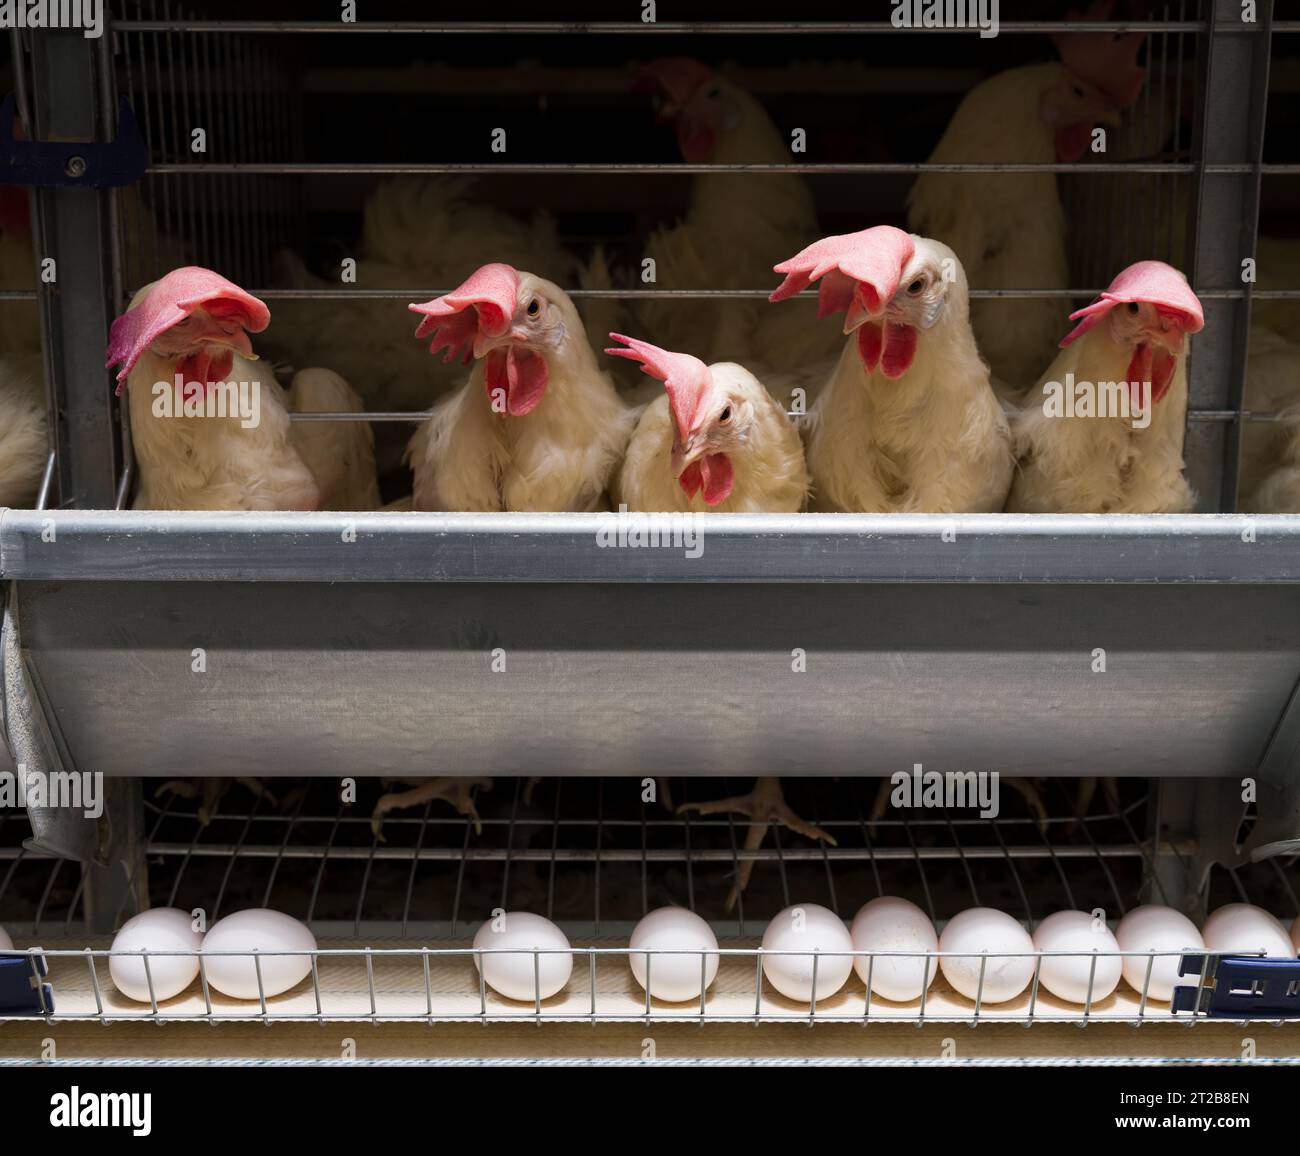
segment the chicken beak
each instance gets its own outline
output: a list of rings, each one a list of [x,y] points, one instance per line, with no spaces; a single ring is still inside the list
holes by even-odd
[[[1186,333],[1176,321],[1162,319],[1160,325],[1147,328],[1145,332],[1147,340],[1152,344],[1162,347],[1173,357],[1178,357],[1182,355],[1186,346]]]
[[[1092,119],[1094,124],[1099,124],[1117,128],[1122,126],[1123,118],[1121,110],[1115,105],[1107,101],[1099,101],[1094,105]]]
[[[707,435],[701,430],[690,435],[685,442],[675,441],[672,447],[671,464],[673,476],[678,479],[686,469],[708,453]]]
[[[526,340],[528,336],[527,332],[520,327],[511,326],[500,333],[494,334],[488,334],[480,330],[475,340],[473,352],[476,359],[481,359],[494,350],[513,343],[521,343]]]
[[[204,344],[230,349],[247,360],[259,360],[258,355],[253,351],[250,338],[244,329],[240,328],[233,333],[219,333],[203,337]]]
[[[852,334],[863,325],[876,319],[863,303],[859,295],[855,293],[845,315],[843,331],[845,336]]]

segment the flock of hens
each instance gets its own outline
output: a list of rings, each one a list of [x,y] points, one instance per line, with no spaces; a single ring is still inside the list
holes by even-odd
[[[365,202],[357,282],[370,288],[459,283],[450,294],[405,308],[383,300],[285,301],[273,326],[267,305],[214,271],[186,265],[141,289],[108,334],[108,359],[126,396],[137,468],[136,508],[198,510],[360,510],[381,508],[373,430],[366,421],[290,421],[291,413],[432,409],[405,449],[412,496],[382,508],[453,511],[892,512],[1182,512],[1196,499],[1184,475],[1188,337],[1204,326],[1201,304],[1179,270],[1147,259],[1116,270],[1108,291],[1066,320],[1058,298],[968,300],[968,287],[1067,289],[1066,218],[1053,172],[925,171],[907,198],[908,233],[888,224],[822,237],[809,187],[797,173],[696,175],[686,216],[645,239],[659,289],[772,290],[770,303],[747,298],[570,299],[557,280],[596,290],[616,287],[601,250],[580,262],[562,249],[549,216],[523,221],[479,201],[463,178],[399,179],[378,186]],[[966,95],[930,158],[934,163],[1044,164],[1082,159],[1098,126],[1119,126],[1147,80],[1138,60],[1144,33],[1058,35],[1057,59],[996,74]],[[1248,410],[1296,411],[1296,421],[1247,428],[1241,506],[1245,510],[1300,513],[1300,324],[1282,308],[1258,309],[1245,392]],[[789,142],[754,96],[695,60],[663,59],[642,70],[690,163],[788,164]],[[0,309],[0,505],[31,503],[48,453],[35,308]],[[158,416],[154,386],[179,382],[261,381],[261,420]],[[1046,404],[1048,382],[1124,382],[1150,391],[1150,422],[1126,416],[1053,417]],[[0,284],[30,286],[35,263],[24,193],[0,193]],[[1297,264],[1291,245],[1260,240],[1261,285]],[[303,366],[285,387],[252,363],[254,334],[275,363]],[[283,253],[277,263],[286,285],[320,286],[299,259]],[[780,794],[767,788],[746,805],[770,818],[778,813]]]

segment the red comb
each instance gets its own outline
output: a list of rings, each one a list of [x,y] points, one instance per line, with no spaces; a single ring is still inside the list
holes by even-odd
[[[0,185],[0,231],[22,234],[30,233],[31,227],[29,191],[25,187],[9,185]]]
[[[1161,311],[1179,315],[1184,333],[1200,332],[1204,325],[1204,314],[1199,300],[1179,271],[1161,261],[1143,261],[1130,266],[1120,273],[1094,303],[1071,314],[1070,320],[1083,320],[1060,343],[1062,349],[1098,325],[1113,308],[1122,303],[1145,302],[1156,305]]]
[[[699,61],[689,58],[662,58],[639,68],[633,86],[640,90],[661,89],[675,105],[685,105],[697,90],[712,79],[713,71]]]
[[[1093,86],[1121,108],[1130,107],[1137,99],[1146,81],[1147,71],[1136,62],[1147,36],[1145,32],[1116,33],[1110,32],[1090,32],[1086,33],[1059,33],[1052,36],[1062,62],[1073,75]],[[1094,0],[1085,12],[1069,11],[1067,18],[1073,20],[1106,21],[1111,19],[1117,0]]]
[[[424,315],[415,333],[416,338],[433,337],[428,350],[432,354],[446,348],[445,362],[458,357],[467,363],[475,353],[475,346],[480,336],[489,338],[499,336],[509,327],[516,308],[519,274],[513,267],[499,262],[482,266],[454,291],[427,303],[408,305],[409,310]]]
[[[610,332],[610,338],[626,346],[605,349],[607,354],[641,362],[643,371],[664,383],[681,438],[687,437],[700,414],[705,396],[712,384],[712,377],[708,367],[696,357],[686,354],[666,351],[649,343]]]
[[[773,271],[785,274],[785,280],[768,298],[775,303],[800,293],[814,281],[824,278],[819,295],[819,318],[848,308],[852,302],[855,281],[869,314],[877,315],[896,292],[903,269],[913,256],[914,243],[910,235],[892,226],[877,226],[860,232],[824,238],[807,247],[794,257],[775,266]]]
[[[107,368],[122,363],[117,376],[119,394],[126,378],[148,346],[164,332],[183,321],[199,308],[203,308],[214,316],[238,320],[245,330],[256,333],[265,329],[270,322],[270,311],[263,302],[213,271],[202,267],[188,266],[175,269],[153,284],[140,304],[116,318],[110,329]]]

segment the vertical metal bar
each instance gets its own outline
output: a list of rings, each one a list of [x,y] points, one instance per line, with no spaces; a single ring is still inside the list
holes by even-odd
[[[640,872],[641,912],[643,916],[648,913],[648,864],[647,860],[648,848],[648,841],[646,817],[646,806],[643,799],[639,804],[641,847]]]
[[[416,874],[420,863],[420,857],[429,823],[433,801],[431,798],[426,804],[421,820],[416,843],[412,856],[404,898],[401,925],[401,935],[405,938],[408,934],[408,928]]]
[[[997,841],[1003,852],[1007,866],[1011,873],[1022,902],[1025,912],[1026,921],[1030,926],[1031,933],[1034,922],[1033,910],[1014,858],[1002,837],[999,826],[1001,820],[995,818],[988,820]]]
[[[560,813],[563,779],[556,779],[551,828],[551,844],[548,865],[547,896],[547,919],[554,919],[555,886],[558,854],[558,840],[560,828]]]
[[[514,849],[514,835],[521,788],[523,780],[516,780],[516,789],[512,798],[510,814],[507,825],[506,853],[502,871],[502,881],[499,905],[504,910],[509,911],[508,893],[509,889],[509,880]]]
[[[456,882],[453,898],[451,917],[451,931],[453,936],[458,934],[461,901],[467,864],[469,860],[469,846],[472,829],[472,824],[467,816],[463,823],[463,832],[461,852],[458,857]]]
[[[600,935],[601,908],[602,864],[604,778],[597,780],[597,808],[595,853],[594,892],[594,935]]]
[[[340,799],[339,808],[334,818],[330,831],[327,842],[322,854],[310,897],[305,922],[310,923],[313,919],[326,867],[329,861],[330,854],[335,844],[346,804]]]
[[[104,364],[104,342],[110,320],[108,238],[103,200],[93,188],[39,188],[36,198],[42,257],[54,259],[57,281],[37,298],[49,347],[46,354],[62,503],[81,508],[110,508],[114,501],[120,457],[112,386]],[[102,136],[101,90],[97,78],[97,48],[76,29],[46,29],[32,40],[34,139],[99,140]]]
[[[858,793],[854,792],[852,796],[855,816],[862,835],[865,848],[868,852],[870,865],[875,884],[877,897],[884,896],[884,891],[877,860],[874,851],[873,843],[868,826],[862,812]],[[933,906],[929,903],[926,895],[932,921],[934,917]]]
[[[1194,150],[1198,186],[1192,209],[1195,245],[1191,281],[1199,289],[1245,289],[1243,299],[1209,299],[1204,302],[1206,336],[1195,342],[1189,361],[1191,406],[1240,411],[1247,362],[1252,284],[1242,282],[1242,261],[1255,256],[1271,39],[1271,3],[1259,4],[1257,24],[1243,24],[1239,0],[1211,0],[1207,32],[1202,35],[1201,70],[1203,79]],[[1201,434],[1209,439],[1206,460],[1188,464],[1205,511],[1235,509],[1243,422],[1238,418]],[[1206,173],[1208,164],[1250,165],[1249,173]]]
[[[300,818],[306,803],[308,791],[304,790],[301,795],[293,815],[287,817],[284,834],[277,854],[268,876],[262,902],[262,907],[269,907],[275,882],[284,860],[286,851],[293,831]]]
[[[235,869],[239,857],[245,845],[257,811],[262,801],[262,796],[254,796],[236,842],[225,862],[225,866],[212,913],[212,919],[217,919],[232,875]]]
[[[829,848],[824,841],[819,840],[818,845],[821,851],[827,879],[830,902],[829,906],[832,911],[838,913],[839,909],[834,876],[829,855]],[[820,826],[819,817],[820,813],[817,804],[817,791],[813,791],[812,813],[814,825]]]

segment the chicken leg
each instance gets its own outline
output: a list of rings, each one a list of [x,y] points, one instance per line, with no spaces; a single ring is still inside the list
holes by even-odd
[[[753,820],[747,831],[743,849],[753,852],[760,847],[770,824],[775,821],[808,838],[837,845],[836,839],[822,828],[803,820],[793,812],[785,802],[779,780],[774,777],[759,777],[749,795],[731,797],[707,803],[685,803],[676,808],[679,814],[691,811],[703,815],[732,812],[743,814]],[[736,882],[731,889],[726,904],[726,910],[731,911],[748,883],[756,861],[751,858],[739,859]]]
[[[1115,777],[1084,777],[1079,780],[1077,790],[1075,804],[1076,819],[1080,824],[1085,820],[1100,781],[1105,799],[1112,814],[1118,814],[1120,807],[1118,781]]]
[[[201,798],[197,816],[202,826],[208,827],[216,808],[234,783],[242,785],[257,798],[266,802],[273,807],[277,805],[275,797],[257,778],[238,776],[233,778],[221,777],[206,777],[199,779],[178,779],[164,782],[155,790],[155,798],[165,795],[188,799]]]
[[[462,778],[442,777],[420,781],[409,790],[385,793],[377,802],[371,816],[371,827],[377,841],[385,841],[382,831],[383,816],[393,810],[408,808],[439,798],[451,804],[457,812],[472,819],[476,834],[481,834],[482,823],[474,802],[476,789],[491,790],[493,779],[480,777]]]

